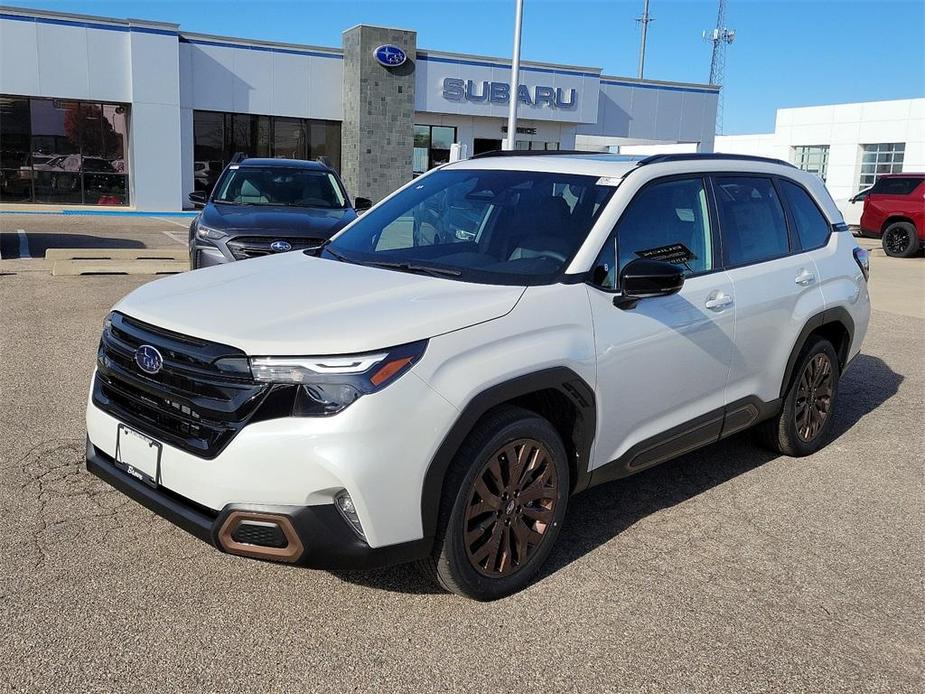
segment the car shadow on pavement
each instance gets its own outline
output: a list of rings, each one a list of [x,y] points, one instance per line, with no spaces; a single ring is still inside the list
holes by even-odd
[[[28,243],[28,253],[33,258],[43,258],[47,250],[53,248],[82,249],[136,249],[145,248],[146,244],[138,240],[126,238],[115,238],[82,234],[29,232],[26,236]],[[20,239],[17,232],[3,232],[0,236],[0,254],[5,259],[20,258]]]
[[[657,512],[688,500],[782,456],[759,446],[748,431],[626,478],[595,487],[570,499],[567,517],[555,547],[536,580],[542,580],[603,545],[640,520]],[[841,378],[839,400],[830,442],[844,435],[862,418],[875,410],[897,392],[903,378],[879,358],[861,354]],[[408,593],[442,593],[411,566],[401,566],[376,571],[333,572],[342,580],[381,590]]]

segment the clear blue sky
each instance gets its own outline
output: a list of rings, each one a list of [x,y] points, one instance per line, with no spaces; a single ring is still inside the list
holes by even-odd
[[[925,0],[830,0],[826,1],[728,0],[727,26],[737,31],[735,43],[727,48],[725,130],[729,134],[772,131],[776,108],[783,107],[925,96]],[[45,1],[0,0],[4,4],[122,18],[131,17],[176,22],[186,31],[339,47],[342,30],[362,22],[417,30],[419,47],[504,57],[510,55],[514,0],[475,1],[441,0],[358,2],[343,0],[280,2],[269,0],[187,0],[142,2],[101,0]],[[635,19],[641,12],[643,0],[525,0],[523,59],[602,67],[606,74],[634,76],[637,72],[639,32]],[[709,76],[710,49],[700,34],[715,24],[717,0],[650,0],[650,13],[656,20],[650,24],[646,76],[654,79],[705,82]]]

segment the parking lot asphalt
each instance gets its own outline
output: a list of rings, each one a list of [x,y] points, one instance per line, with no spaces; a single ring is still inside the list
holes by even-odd
[[[117,276],[51,277],[43,272],[20,272],[0,277],[0,691],[100,692],[121,691],[294,691],[869,692],[920,692],[922,687],[925,599],[925,434],[925,321],[911,314],[925,296],[914,272],[899,305],[884,297],[875,310],[863,353],[844,375],[833,441],[818,454],[797,461],[756,448],[746,433],[635,476],[574,497],[557,547],[541,577],[529,590],[495,603],[481,604],[436,591],[409,567],[362,573],[332,573],[295,569],[221,554],[107,487],[83,469],[85,402],[103,316],[117,299],[149,278]],[[875,258],[874,281],[895,263],[925,263]]]
[[[102,249],[125,248],[129,249],[174,247],[187,244],[190,218],[181,216],[100,215],[0,214],[0,259],[43,258],[48,248],[89,248]]]

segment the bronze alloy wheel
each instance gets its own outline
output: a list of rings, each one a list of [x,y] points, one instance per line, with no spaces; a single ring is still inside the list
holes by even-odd
[[[822,430],[828,418],[832,402],[833,388],[833,367],[828,355],[824,353],[817,353],[806,365],[800,377],[795,404],[795,417],[798,436],[805,442],[812,441]]]
[[[465,514],[465,532],[464,543],[469,560],[479,573],[493,578],[512,575],[524,566],[545,538],[546,532],[553,521],[559,490],[559,481],[556,467],[547,448],[537,440],[527,438],[514,441],[504,446],[489,457],[475,477]]]

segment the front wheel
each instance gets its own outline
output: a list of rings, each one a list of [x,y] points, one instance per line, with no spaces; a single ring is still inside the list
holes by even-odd
[[[494,411],[479,423],[461,447],[448,474],[441,503],[441,514],[433,555],[420,563],[424,572],[446,590],[478,600],[493,600],[519,591],[528,584],[548,556],[559,532],[566,509],[569,486],[569,473],[565,449],[556,431],[548,421],[529,411],[514,407],[504,407]]]
[[[759,425],[756,432],[764,445],[770,449],[789,456],[806,456],[818,451],[825,443],[832,424],[834,408],[837,399],[840,371],[839,361],[833,345],[827,339],[817,336],[810,339],[804,347],[797,362],[797,367],[785,396],[781,411],[777,416]]]
[[[897,222],[890,225],[883,233],[882,244],[884,250],[887,255],[891,257],[899,257],[906,258],[914,256],[919,249],[919,243],[914,225],[907,222]]]

